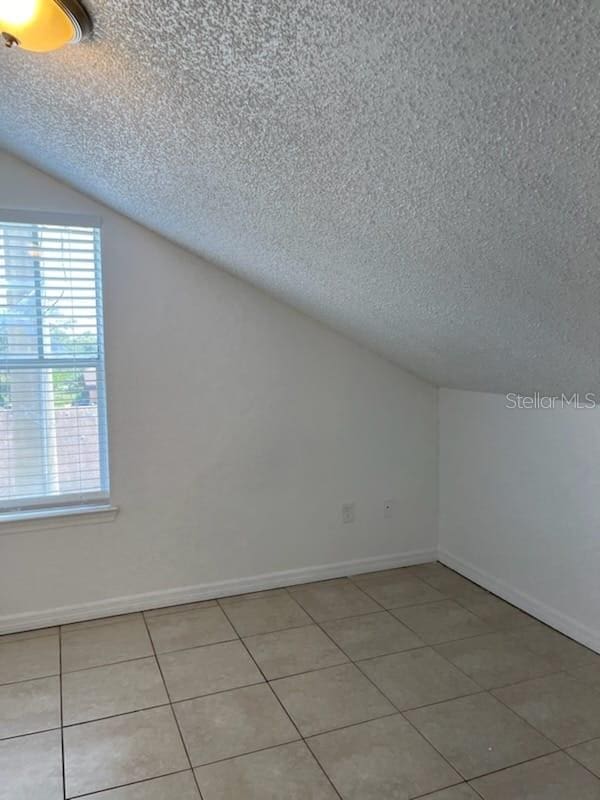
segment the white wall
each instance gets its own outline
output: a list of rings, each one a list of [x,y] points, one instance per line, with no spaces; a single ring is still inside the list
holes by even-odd
[[[440,559],[562,631],[600,651],[600,409],[559,408],[552,410],[507,409],[505,396],[448,390],[440,390]]]
[[[104,220],[103,235],[107,369],[113,500],[121,509],[116,521],[0,535],[0,630],[8,630],[243,589],[345,572],[351,560],[360,569],[433,557],[437,538],[437,390],[312,320],[15,159],[0,152],[0,207],[100,214]],[[342,525],[341,504],[356,502],[356,523]],[[383,519],[383,503],[393,497],[395,519]]]

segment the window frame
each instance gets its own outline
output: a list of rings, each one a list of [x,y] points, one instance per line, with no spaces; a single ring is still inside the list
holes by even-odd
[[[111,502],[110,465],[110,449],[106,381],[106,363],[103,280],[104,276],[102,249],[103,241],[102,220],[100,216],[41,211],[8,209],[0,208],[0,225],[20,224],[34,226],[59,226],[65,228],[92,228],[96,230],[97,242],[94,258],[94,274],[96,305],[97,351],[95,355],[73,355],[63,358],[42,353],[37,356],[5,359],[5,368],[10,370],[13,364],[18,368],[41,372],[45,369],[78,369],[93,368],[96,372],[97,382],[98,464],[101,489],[84,492],[65,492],[54,496],[50,494],[29,497],[21,506],[17,499],[0,500],[0,533],[4,533],[7,525],[17,523],[16,531],[22,528],[19,523],[52,521],[63,516],[74,518],[69,524],[77,524],[81,514],[90,515],[90,520],[99,516],[115,517],[118,510]],[[69,494],[75,498],[69,502]],[[56,527],[56,523],[47,527]]]

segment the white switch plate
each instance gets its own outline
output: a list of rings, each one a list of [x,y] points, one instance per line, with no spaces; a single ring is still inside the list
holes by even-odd
[[[394,505],[392,500],[384,501],[384,519],[391,519],[393,516]]]
[[[353,523],[355,520],[355,503],[347,503],[342,505],[342,519],[344,523]]]

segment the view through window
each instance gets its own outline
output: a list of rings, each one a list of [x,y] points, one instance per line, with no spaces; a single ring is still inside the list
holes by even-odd
[[[105,399],[100,242],[100,228],[2,221],[0,215],[0,515],[64,506],[107,503],[109,490]]]

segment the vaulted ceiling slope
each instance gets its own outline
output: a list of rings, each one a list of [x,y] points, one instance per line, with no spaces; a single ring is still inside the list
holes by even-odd
[[[600,2],[586,0],[145,0],[87,0],[97,30],[93,42],[45,56],[8,51],[0,53],[0,145],[382,353],[407,368],[439,385],[489,391],[600,391]]]

